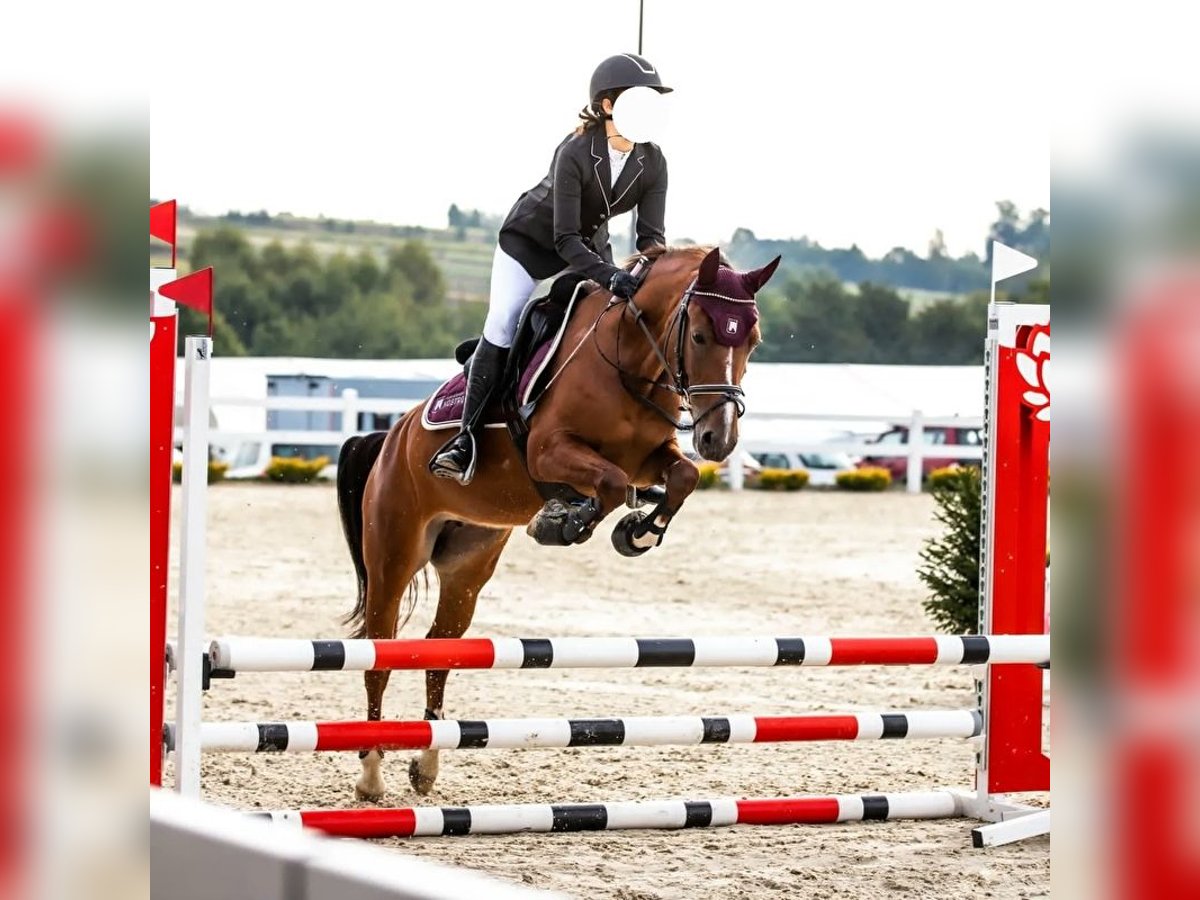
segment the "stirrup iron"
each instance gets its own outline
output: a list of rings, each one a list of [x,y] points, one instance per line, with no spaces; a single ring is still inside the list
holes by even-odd
[[[471,431],[462,431],[445,444],[434,456],[429,463],[429,470],[434,476],[451,479],[463,486],[469,485],[473,479],[476,469],[478,457],[478,449],[475,434]],[[451,451],[451,446],[464,437],[467,441],[468,462],[465,471],[441,461],[441,457]]]

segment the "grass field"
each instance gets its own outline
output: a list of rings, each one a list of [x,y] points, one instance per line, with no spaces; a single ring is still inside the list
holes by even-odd
[[[243,222],[234,223],[254,246],[260,247],[275,241],[288,246],[307,241],[319,255],[328,256],[341,252],[354,255],[364,250],[375,253],[381,261],[393,246],[415,239],[424,243],[441,269],[447,284],[448,299],[481,302],[487,295],[495,237],[490,229],[466,228],[461,240],[454,229],[423,229],[354,222],[354,231],[331,231],[322,227],[320,221],[295,219],[277,226]],[[181,221],[179,229],[181,255],[186,254],[186,249],[198,231],[214,228],[226,223],[221,219],[191,217]]]

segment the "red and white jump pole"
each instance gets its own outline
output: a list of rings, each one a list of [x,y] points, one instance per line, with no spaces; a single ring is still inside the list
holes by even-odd
[[[929,666],[1020,663],[1049,664],[1051,642],[1046,634],[894,637],[837,637],[815,636],[773,637],[708,636],[704,637],[602,637],[314,640],[228,637],[216,639],[209,644],[209,660],[213,672],[357,671],[378,670],[711,667],[832,667],[874,665]]]
[[[427,807],[374,809],[287,811],[256,814],[279,824],[316,829],[335,836],[367,838],[566,832],[635,829],[671,830],[742,825],[823,824],[851,821],[950,818],[964,815],[961,796],[950,790],[859,795],[808,796],[762,799],[659,800],[597,803],[484,805],[467,807]]]
[[[977,709],[778,716],[731,715],[717,716],[646,716],[575,719],[561,718],[522,718],[479,720],[350,721],[342,722],[204,722],[201,729],[201,745],[204,752],[305,752],[433,749],[437,750],[558,748],[592,746],[646,746],[874,740],[972,738],[982,734],[982,716]]]

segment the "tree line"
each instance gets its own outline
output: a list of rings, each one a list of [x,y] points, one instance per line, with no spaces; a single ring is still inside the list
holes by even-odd
[[[853,289],[828,274],[819,273],[803,277],[789,277],[780,288],[767,288],[759,297],[763,342],[755,354],[755,360],[773,362],[960,365],[981,363],[987,293],[974,294],[960,300],[932,301],[913,314],[911,303],[890,287],[864,282]]]
[[[339,252],[321,258],[307,242],[288,247],[275,240],[257,249],[241,230],[225,226],[198,233],[188,252],[191,269],[214,266],[214,335],[222,355],[299,356],[372,359],[449,357],[458,341],[481,330],[485,309],[482,304],[449,304],[441,271],[423,243],[414,239],[393,244],[383,257],[367,249],[354,254]],[[201,317],[185,309],[182,334],[206,327]]]

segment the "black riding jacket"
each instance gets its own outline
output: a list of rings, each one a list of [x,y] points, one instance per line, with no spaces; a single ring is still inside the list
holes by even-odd
[[[643,250],[654,244],[665,244],[664,219],[667,184],[667,164],[660,148],[654,143],[636,143],[614,186],[612,182],[607,139],[603,127],[595,127],[579,135],[571,134],[556,148],[548,174],[534,187],[521,195],[506,217],[499,234],[499,246],[537,279],[547,278],[568,267],[606,285],[614,270],[607,221],[636,207],[637,250]]]

